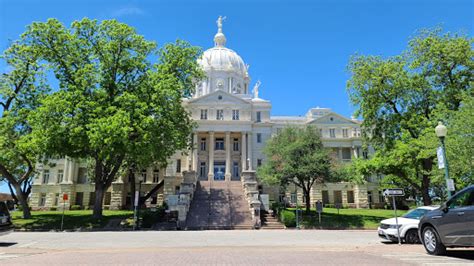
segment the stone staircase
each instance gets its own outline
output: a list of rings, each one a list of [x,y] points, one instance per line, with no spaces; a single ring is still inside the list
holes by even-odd
[[[248,203],[243,193],[241,181],[229,181],[231,182],[219,181],[212,182],[206,181],[198,181],[194,196],[191,203],[190,209],[187,215],[185,228],[188,230],[209,230],[232,229],[253,229],[253,225]]]
[[[261,229],[285,229],[285,226],[281,223],[280,223],[276,217],[274,217],[272,213],[264,212],[262,212],[261,215],[261,220],[262,224]]]

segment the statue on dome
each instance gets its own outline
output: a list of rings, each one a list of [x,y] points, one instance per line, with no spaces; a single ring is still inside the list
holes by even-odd
[[[254,98],[259,98],[259,88],[261,84],[260,80],[258,80],[254,86],[253,90],[254,96]]]
[[[222,22],[227,18],[225,17],[219,16],[218,20],[216,21],[218,28],[218,32],[222,32],[222,24],[223,26]]]

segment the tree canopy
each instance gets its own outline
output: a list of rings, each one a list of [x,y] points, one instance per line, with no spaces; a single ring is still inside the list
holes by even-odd
[[[474,64],[473,59],[474,53],[472,47],[473,39],[463,35],[444,33],[439,29],[421,31],[409,41],[408,49],[400,55],[384,59],[379,56],[353,56],[348,67],[352,77],[348,82],[348,90],[351,101],[356,108],[356,115],[363,117],[363,135],[366,145],[372,146],[376,151],[371,160],[359,163],[361,171],[366,174],[377,173],[397,178],[391,180],[398,184],[407,184],[415,188],[423,197],[425,205],[432,204],[429,193],[436,172],[432,170],[436,154],[436,148],[439,144],[434,129],[439,120],[446,120],[446,116],[439,111],[458,112],[466,95],[472,95],[472,88]]]
[[[196,62],[201,50],[183,41],[168,44],[157,51],[155,42],[148,41],[131,27],[115,20],[105,20],[100,22],[86,18],[80,21],[74,21],[69,29],[55,19],[50,19],[46,22],[36,22],[30,25],[19,42],[40,53],[40,59],[49,64],[59,82],[59,89],[41,100],[41,106],[28,117],[32,123],[33,133],[45,154],[64,155],[76,158],[89,158],[93,161],[95,190],[94,216],[98,218],[102,216],[102,204],[105,192],[117,176],[118,172],[125,162],[140,162],[144,164],[155,162],[165,164],[168,157],[177,150],[185,148],[189,145],[189,137],[193,127],[188,114],[181,104],[182,98],[190,95],[194,88],[194,83],[203,76]],[[152,64],[149,59],[155,55],[159,56],[157,63]]]
[[[310,195],[311,187],[316,183],[322,183],[330,179],[331,159],[327,151],[323,146],[318,131],[313,126],[309,126],[302,128],[297,128],[289,127],[284,129],[278,134],[272,137],[266,144],[264,150],[267,159],[258,170],[258,177],[264,182],[270,184],[277,184],[285,188],[289,184],[294,184],[302,189],[305,198],[306,208],[308,212],[311,206]]]

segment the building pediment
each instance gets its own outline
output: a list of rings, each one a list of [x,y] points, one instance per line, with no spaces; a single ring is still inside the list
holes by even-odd
[[[337,125],[344,124],[353,125],[359,125],[358,121],[355,121],[344,117],[336,113],[332,112],[326,114],[321,117],[308,121],[307,124],[316,124]]]
[[[196,98],[191,99],[187,102],[191,107],[192,105],[201,106],[205,105],[205,106],[228,105],[234,106],[251,105],[251,102],[229,93],[221,90],[217,90],[209,94]]]

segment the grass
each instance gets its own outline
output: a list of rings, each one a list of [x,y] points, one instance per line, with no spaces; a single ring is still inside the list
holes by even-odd
[[[97,220],[92,218],[92,210],[75,210],[73,211],[65,211],[64,216],[64,224],[63,229],[66,230],[89,229],[96,229],[103,228],[112,219],[125,219],[133,217],[133,212],[128,210],[104,210],[102,219]],[[32,218],[23,220],[21,211],[12,212],[13,223],[16,229],[35,230],[60,230],[61,225],[62,211],[31,211]]]
[[[311,209],[311,213],[309,215],[304,212],[306,211],[299,209],[302,211],[303,219],[302,226],[305,228],[337,229],[376,229],[378,226],[381,220],[394,217],[394,214],[393,210],[372,209],[339,209],[339,215],[337,209],[333,208],[324,208],[321,217],[321,225],[319,222],[317,213],[315,209]],[[403,215],[407,211],[397,211],[398,216]],[[295,210],[294,208],[289,210]]]

